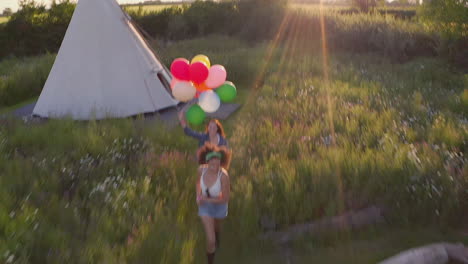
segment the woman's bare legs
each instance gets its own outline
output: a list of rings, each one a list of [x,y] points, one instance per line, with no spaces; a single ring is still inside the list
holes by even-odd
[[[208,216],[200,216],[201,219],[205,230],[207,247],[207,252],[208,264],[213,264],[214,259],[214,255],[216,248],[215,227],[215,220],[212,218]]]
[[[222,219],[214,219],[214,223],[215,237],[215,245],[217,249],[220,247],[220,235]]]

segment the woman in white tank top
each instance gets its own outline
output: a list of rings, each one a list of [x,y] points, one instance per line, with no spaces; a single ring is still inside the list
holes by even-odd
[[[196,186],[197,202],[199,209],[198,214],[202,220],[207,240],[207,252],[208,264],[214,263],[214,259],[215,251],[219,246],[220,241],[219,236],[221,220],[227,216],[228,210],[228,204],[230,193],[230,183],[227,171],[231,157],[231,152],[225,147],[220,147],[207,143],[199,149],[197,154],[200,166],[198,172],[199,177]]]

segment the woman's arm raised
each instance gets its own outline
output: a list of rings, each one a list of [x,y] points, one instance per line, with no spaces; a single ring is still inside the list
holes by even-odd
[[[205,134],[197,132],[188,127],[187,121],[185,119],[184,114],[185,110],[184,112],[185,106],[180,112],[179,110],[178,117],[181,125],[184,130],[184,133],[189,136],[190,136],[199,140],[203,140],[205,136]]]

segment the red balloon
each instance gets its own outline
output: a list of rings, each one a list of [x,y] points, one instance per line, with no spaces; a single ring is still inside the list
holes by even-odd
[[[172,75],[179,80],[188,81],[190,80],[190,68],[189,61],[183,58],[178,58],[173,61],[170,68]]]
[[[190,65],[190,80],[195,83],[197,84],[201,84],[202,83],[207,79],[209,72],[209,70],[205,63],[201,62],[198,61]]]

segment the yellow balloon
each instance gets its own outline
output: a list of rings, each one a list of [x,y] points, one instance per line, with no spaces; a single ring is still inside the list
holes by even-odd
[[[205,63],[208,68],[210,68],[211,65],[210,62],[209,58],[205,55],[201,54],[197,55],[191,60],[191,63],[198,62],[198,61],[201,62]]]

